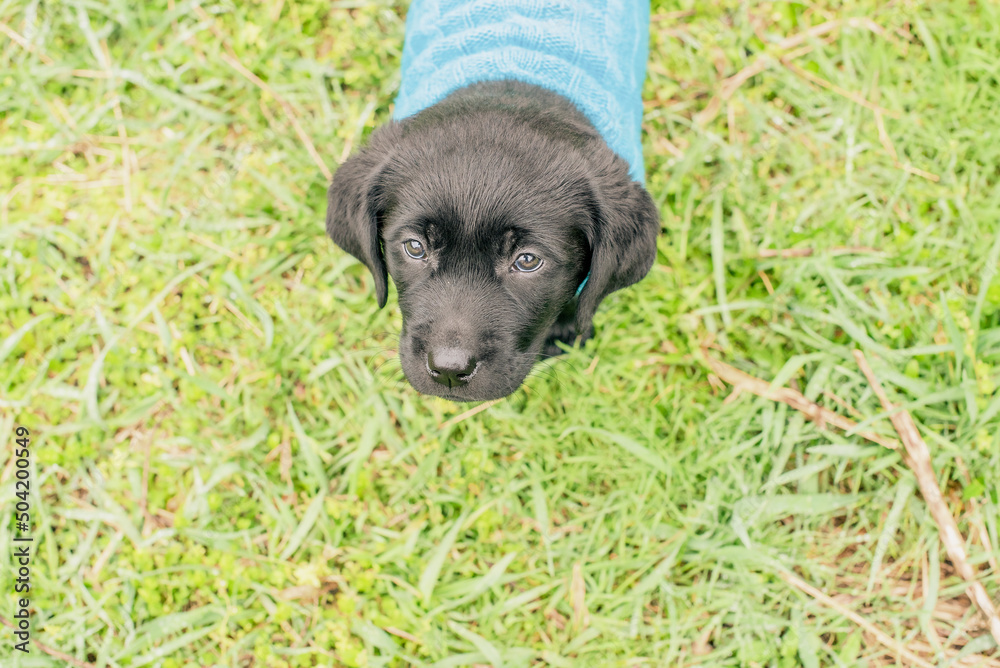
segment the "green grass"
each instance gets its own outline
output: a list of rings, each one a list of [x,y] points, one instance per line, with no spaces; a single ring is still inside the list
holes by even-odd
[[[995,654],[901,457],[852,435],[818,428],[792,409],[745,393],[736,398],[709,373],[701,349],[767,381],[775,377],[817,400],[884,435],[893,431],[850,354],[863,349],[895,400],[909,408],[932,449],[939,479],[987,591],[998,596],[1000,461],[1000,178],[1000,9],[991,2],[707,3],[653,22],[644,137],[649,188],[663,215],[658,262],[645,281],[605,301],[588,344],[540,367],[514,397],[457,421],[467,407],[416,394],[403,380],[393,348],[400,321],[394,298],[379,312],[366,270],[324,238],[325,181],[281,105],[227,63],[227,49],[285,100],[331,170],[391,113],[403,36],[403,2],[278,2],[205,5],[206,17],[188,2],[0,1],[0,22],[35,47],[0,38],[0,439],[7,446],[18,423],[33,430],[33,638],[94,666],[850,666],[898,664],[890,651],[848,619],[790,585],[781,575],[793,571],[937,666],[957,655]],[[695,121],[723,83],[761,56],[769,59],[704,126]],[[23,657],[4,628],[0,662],[5,666],[66,665],[36,648]],[[868,18],[795,44],[790,68],[778,42],[832,18]],[[4,519],[13,514],[13,480],[6,456],[0,493]],[[13,615],[11,568],[0,569],[1,615]],[[761,249],[813,249],[808,257],[761,257]],[[9,556],[14,524],[2,520],[0,542]],[[678,12],[694,3],[662,1],[653,13]],[[875,113],[857,99],[881,106],[885,142]]]

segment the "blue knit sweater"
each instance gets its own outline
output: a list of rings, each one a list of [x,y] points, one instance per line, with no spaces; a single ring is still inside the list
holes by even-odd
[[[649,0],[413,0],[408,11],[402,63],[402,81],[395,108],[395,119],[404,119],[438,102],[457,89],[476,82],[514,79],[544,87],[570,99],[599,131],[611,149],[628,162],[633,180],[645,182],[640,135],[642,112],[641,92],[648,54]]]

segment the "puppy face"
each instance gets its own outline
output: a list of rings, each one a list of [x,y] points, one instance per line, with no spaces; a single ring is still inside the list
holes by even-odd
[[[421,392],[460,401],[500,398],[516,390],[542,351],[552,328],[584,278],[590,260],[585,231],[590,219],[579,197],[561,196],[551,176],[524,171],[524,165],[507,154],[441,153],[439,144],[433,155],[425,155],[392,186],[397,204],[386,214],[381,232],[386,266],[397,286],[403,322],[400,344],[401,367],[412,385]],[[433,168],[418,168],[429,163]]]
[[[654,259],[658,218],[647,193],[628,178],[626,166],[576,117],[560,117],[538,124],[538,111],[498,111],[496,98],[475,104],[462,97],[461,114],[433,108],[401,123],[392,123],[375,131],[368,146],[339,169],[330,188],[327,230],[336,243],[366,263],[374,276],[380,307],[386,302],[388,275],[396,283],[403,320],[399,354],[404,373],[416,390],[460,402],[500,398],[516,391],[540,355],[557,351],[557,339],[571,343],[578,333],[589,335],[594,310],[607,293],[641,279]]]

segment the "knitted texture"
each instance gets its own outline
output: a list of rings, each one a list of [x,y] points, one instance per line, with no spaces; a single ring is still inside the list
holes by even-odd
[[[402,63],[402,80],[394,112],[395,119],[404,119],[438,102],[457,89],[476,82],[513,79],[544,87],[570,99],[597,129],[612,150],[628,162],[633,180],[645,182],[640,134],[642,113],[641,90],[645,76],[649,34],[649,0],[413,0],[408,11]]]

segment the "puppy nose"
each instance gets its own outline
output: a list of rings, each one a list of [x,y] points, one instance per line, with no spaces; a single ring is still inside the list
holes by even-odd
[[[467,351],[456,348],[448,348],[435,351],[428,351],[427,364],[429,372],[434,381],[450,388],[465,385],[477,369],[478,361]]]

